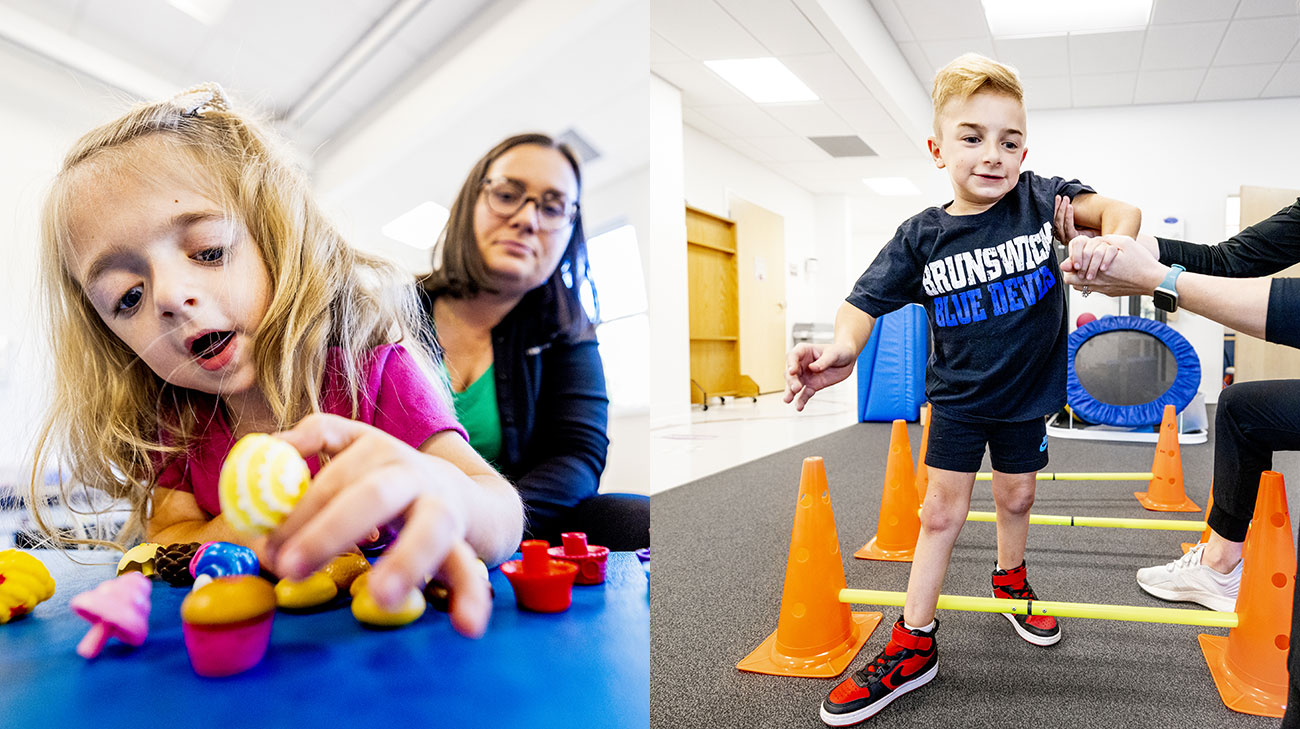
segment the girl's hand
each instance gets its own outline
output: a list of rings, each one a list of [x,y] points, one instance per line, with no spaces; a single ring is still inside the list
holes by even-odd
[[[455,484],[467,476],[443,459],[428,455],[372,426],[335,415],[313,414],[303,419],[295,428],[275,435],[294,445],[304,457],[323,453],[331,459],[322,467],[286,521],[269,536],[268,548],[276,573],[299,580],[371,535],[376,527],[396,521],[403,524],[395,542],[376,564],[367,583],[380,606],[396,607],[409,588],[421,589],[432,576],[438,576],[451,588],[451,623],[462,634],[476,638],[484,632],[492,605],[488,585],[474,569],[475,553],[466,542],[466,514]]]

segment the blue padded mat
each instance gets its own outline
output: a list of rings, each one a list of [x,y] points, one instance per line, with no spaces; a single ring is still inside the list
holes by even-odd
[[[178,608],[189,590],[154,581],[149,637],[139,649],[112,641],[94,661],[80,659],[74,648],[89,626],[68,609],[70,598],[113,576],[112,565],[74,565],[57,552],[34,551],[50,569],[58,585],[54,596],[26,617],[0,627],[0,726],[97,727],[183,726],[196,728],[390,725],[395,718],[410,726],[585,727],[649,727],[649,597],[646,573],[633,553],[611,553],[604,585],[574,587],[571,609],[558,615],[518,611],[510,584],[497,569],[489,573],[496,595],[488,631],[480,641],[463,638],[451,628],[447,615],[430,609],[416,622],[401,629],[380,631],[361,627],[347,605],[315,614],[277,613],[266,659],[247,673],[223,679],[200,678],[190,668],[182,637]]]

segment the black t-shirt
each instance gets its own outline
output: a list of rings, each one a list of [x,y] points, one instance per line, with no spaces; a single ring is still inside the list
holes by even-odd
[[[1095,191],[1077,181],[1040,177],[1027,170],[1020,175],[1016,186],[991,208],[977,215],[952,216],[942,207],[930,207],[903,223],[857,282],[846,301],[876,318],[914,302],[922,304],[927,312],[933,346],[927,369],[926,396],[936,409],[951,418],[969,421],[1023,421],[1044,416],[1064,406],[1068,333],[1065,296],[1054,248],[1052,226],[1055,195],[1074,196]]]

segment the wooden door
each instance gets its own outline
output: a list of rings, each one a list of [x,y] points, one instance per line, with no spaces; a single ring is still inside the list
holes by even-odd
[[[1271,379],[1300,378],[1300,349],[1269,343],[1239,332],[1235,335],[1234,382],[1240,382]],[[1240,223],[1242,229],[1267,218],[1283,208],[1295,203],[1300,194],[1300,190],[1243,186],[1240,192]],[[1277,277],[1300,277],[1300,263],[1273,275]]]
[[[784,390],[784,365],[786,350],[786,330],[784,220],[782,216],[732,195],[729,200],[731,218],[735,221],[738,274],[738,289],[740,353],[740,369],[755,381],[761,393],[778,392]]]
[[[691,402],[705,402],[704,398],[734,394],[739,384],[740,365],[736,237],[735,222],[688,206],[686,210],[690,348]]]

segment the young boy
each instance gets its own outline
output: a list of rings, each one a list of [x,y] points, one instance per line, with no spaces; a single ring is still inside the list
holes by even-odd
[[[925,389],[932,408],[928,452],[929,483],[902,617],[894,625],[890,641],[876,659],[835,687],[821,706],[821,719],[832,727],[865,721],[899,696],[931,681],[937,673],[935,609],[953,546],[966,519],[973,483],[987,444],[994,471],[992,488],[997,510],[997,564],[991,580],[995,598],[1036,599],[1026,580],[1024,552],[1037,471],[1048,463],[1044,417],[1064,406],[1067,338],[1066,296],[1054,251],[1052,225],[1057,196],[1070,197],[1080,225],[1133,235],[1139,230],[1140,210],[1101,196],[1079,182],[1040,177],[1020,168],[1027,153],[1023,90],[1014,70],[976,54],[965,54],[938,71],[933,87],[934,133],[927,142],[936,166],[948,170],[954,199],[943,207],[932,207],[905,221],[860,279],[836,315],[834,343],[824,345],[799,344],[789,353],[785,400],[800,410],[816,391],[848,378],[877,318],[914,301],[926,306],[933,342]],[[1005,614],[1020,637],[1036,645],[1052,645],[1061,638],[1055,618]]]

